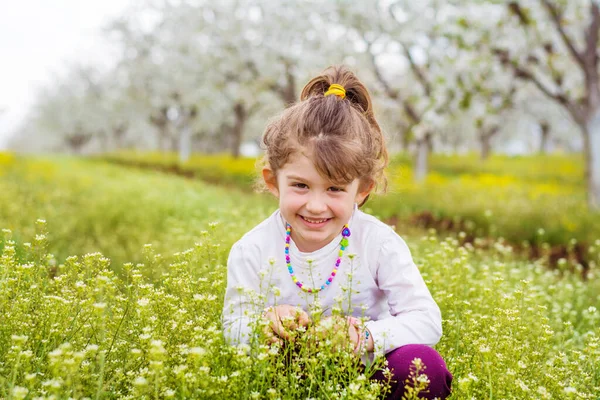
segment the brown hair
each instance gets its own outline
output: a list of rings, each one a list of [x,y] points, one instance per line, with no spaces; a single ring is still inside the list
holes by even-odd
[[[357,178],[361,181],[361,191],[373,184],[385,192],[387,185],[384,170],[388,162],[388,156],[382,132],[373,114],[371,99],[367,89],[353,73],[344,66],[332,66],[308,82],[303,89],[299,101],[288,108],[268,125],[262,137],[265,154],[262,161],[264,166],[268,166],[275,175],[289,160],[290,156],[303,149],[308,150],[318,172],[324,177],[337,184],[347,184]],[[339,84],[345,88],[347,96],[343,99],[335,95],[323,96],[331,84]]]

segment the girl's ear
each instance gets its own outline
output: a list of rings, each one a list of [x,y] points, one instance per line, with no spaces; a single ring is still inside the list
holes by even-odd
[[[263,179],[268,189],[275,197],[279,198],[279,193],[277,181],[277,177],[270,168],[266,167],[262,168],[262,173]]]
[[[361,184],[360,183],[359,190],[356,195],[355,199],[355,203],[359,204],[357,205],[362,205],[365,200],[369,195],[374,188],[375,186],[375,182],[371,182],[365,185]]]

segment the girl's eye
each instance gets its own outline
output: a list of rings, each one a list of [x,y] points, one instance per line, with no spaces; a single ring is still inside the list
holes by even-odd
[[[296,183],[292,184],[292,186],[302,189],[306,189],[308,186],[306,184],[302,183]]]
[[[339,187],[330,187],[329,190],[333,192],[340,192],[344,191],[344,189]]]

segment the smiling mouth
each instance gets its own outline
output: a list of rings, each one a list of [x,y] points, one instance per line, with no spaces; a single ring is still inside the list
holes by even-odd
[[[303,216],[300,216],[302,219],[310,223],[317,224],[326,222],[331,219],[330,218],[320,219],[313,219],[307,218]]]

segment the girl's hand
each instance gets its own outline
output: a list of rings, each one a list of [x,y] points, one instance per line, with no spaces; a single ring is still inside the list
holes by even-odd
[[[359,354],[365,350],[369,352],[373,351],[374,343],[371,335],[367,328],[361,325],[359,320],[354,317],[347,317],[348,325],[348,335],[349,339],[353,345],[355,354]]]
[[[373,341],[370,335],[366,336],[366,328],[361,324],[360,320],[354,317],[328,317],[321,319],[318,325],[314,327],[313,335],[319,340],[323,340],[327,339],[331,340],[334,346],[344,346],[349,345],[355,354],[361,354],[366,348],[366,351],[372,351],[374,347]]]
[[[290,341],[294,339],[291,333],[300,327],[305,327],[309,325],[311,321],[307,313],[299,307],[288,305],[279,305],[275,307],[268,307],[263,314],[263,317],[270,322],[265,328],[265,334],[271,343],[277,343],[282,344],[282,339]]]

